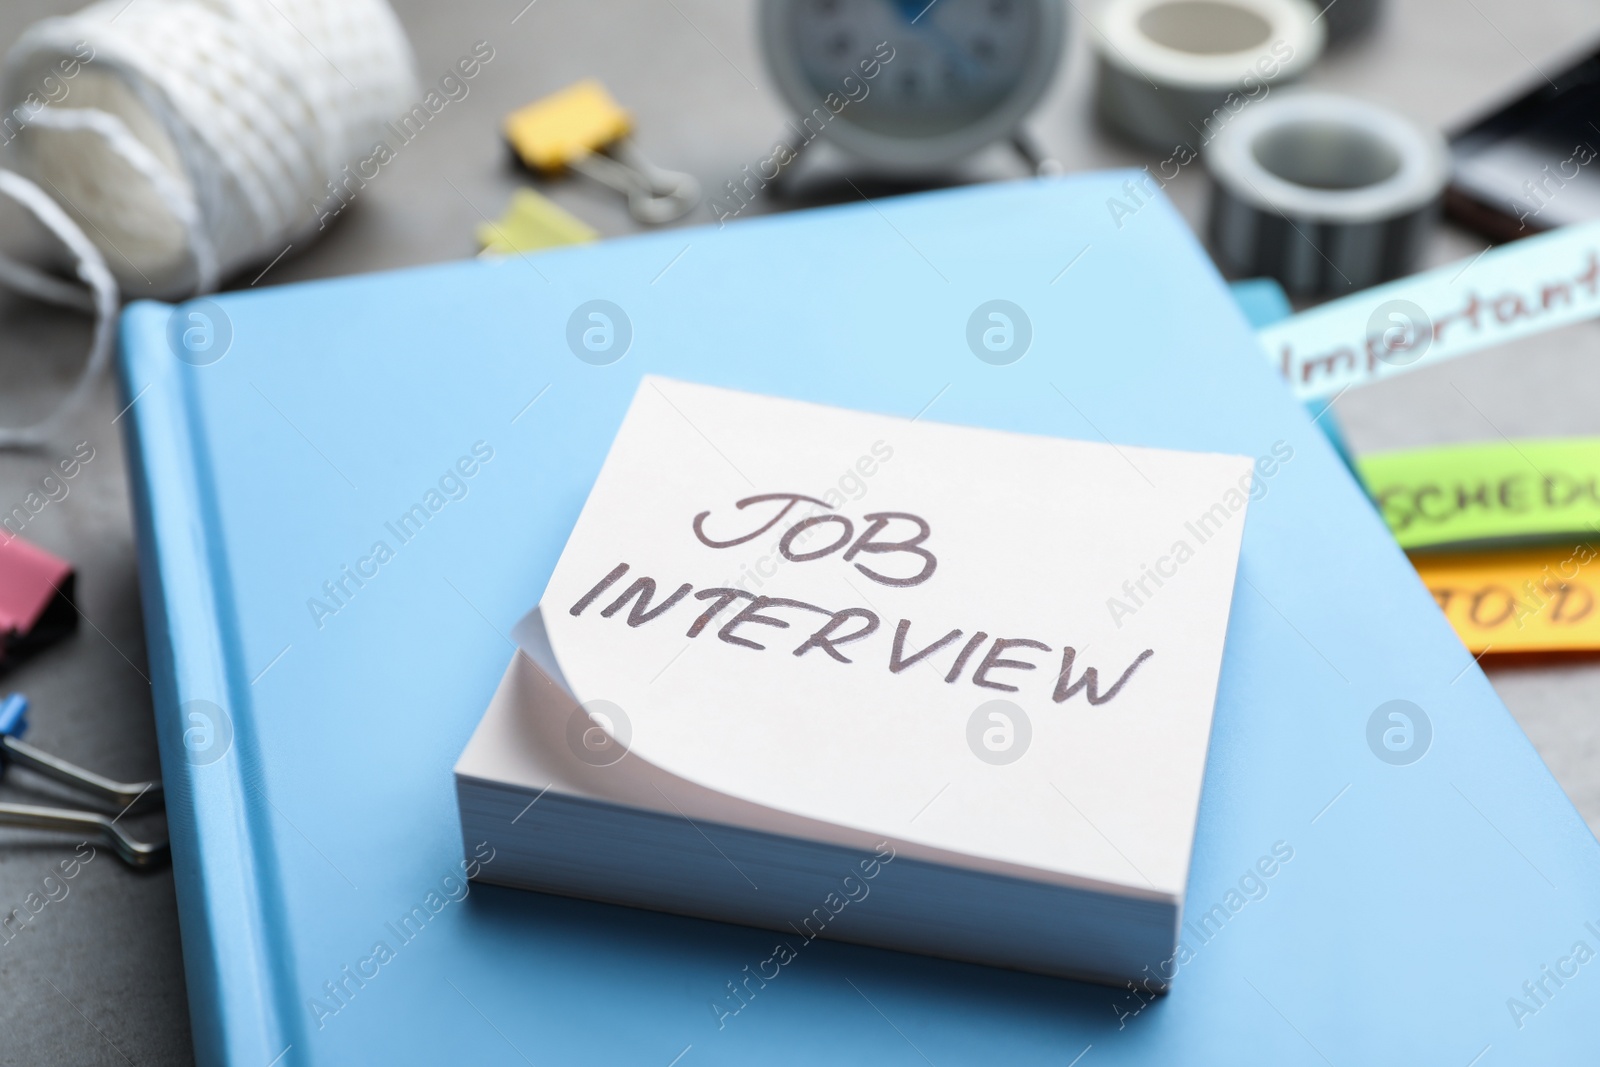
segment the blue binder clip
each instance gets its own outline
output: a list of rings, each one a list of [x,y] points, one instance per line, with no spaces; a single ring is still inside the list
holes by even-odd
[[[15,764],[120,808],[114,818],[94,811],[18,804],[0,803],[0,825],[87,834],[110,846],[123,861],[136,868],[146,868],[167,857],[168,841],[144,843],[128,835],[117,823],[123,815],[157,808],[164,800],[160,781],[125,783],[111,780],[27,745],[19,739],[27,730],[28,699],[18,692],[0,699],[0,775]]]

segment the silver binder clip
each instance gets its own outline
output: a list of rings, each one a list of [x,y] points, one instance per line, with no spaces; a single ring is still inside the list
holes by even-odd
[[[614,143],[604,152],[594,152],[573,158],[568,164],[571,168],[624,194],[627,198],[629,212],[639,222],[656,225],[676,220],[694,208],[700,199],[700,184],[690,175],[656,166],[650,162],[625,138]]]
[[[166,858],[169,850],[168,841],[142,842],[130,836],[117,823],[123,815],[150,810],[163,804],[162,784],[158,781],[126,783],[114,781],[30,746],[19,739],[27,728],[28,701],[22,694],[13,693],[0,700],[0,774],[14,764],[71,787],[98,800],[118,807],[118,814],[113,817],[95,811],[20,804],[0,803],[0,825],[86,834],[111,847],[122,860],[134,868],[147,868]]]

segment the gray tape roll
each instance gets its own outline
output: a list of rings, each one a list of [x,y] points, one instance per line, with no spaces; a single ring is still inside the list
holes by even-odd
[[[1308,0],[1110,0],[1094,19],[1099,71],[1096,105],[1102,122],[1114,132],[1150,149],[1169,151],[1179,145],[1202,146],[1246,104],[1265,98],[1272,87],[1297,79],[1322,54],[1325,29]]]
[[[1223,267],[1243,276],[1272,276],[1293,294],[1347,292],[1408,274],[1414,269],[1422,243],[1437,218],[1449,170],[1448,148],[1440,133],[1376,105],[1334,94],[1303,91],[1279,95],[1243,111],[1212,142],[1202,157],[1214,180],[1209,227],[1213,247]]]

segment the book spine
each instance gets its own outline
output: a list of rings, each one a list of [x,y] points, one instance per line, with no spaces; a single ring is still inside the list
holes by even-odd
[[[215,528],[214,488],[194,458],[205,455],[204,426],[192,393],[193,369],[175,359],[165,345],[169,305],[140,301],[127,308],[122,321],[119,375],[127,408],[123,418],[137,536],[139,575],[193,1039],[199,1063],[251,1063],[268,1061],[291,1043],[272,979],[282,971],[281,953],[274,952],[265,906],[277,897],[276,880],[263,869],[253,848],[268,829],[262,799],[247,794],[240,763],[256,747],[247,715],[231,714],[232,742],[215,766],[196,764],[185,750],[183,706],[197,699],[235,710],[246,706],[248,685],[237,676],[224,637],[232,597],[224,567],[204,545],[221,543],[220,536],[196,537],[195,523]]]

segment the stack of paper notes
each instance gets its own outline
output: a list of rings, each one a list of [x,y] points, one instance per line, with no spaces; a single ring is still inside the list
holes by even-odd
[[[1491,442],[1382,453],[1361,458],[1357,467],[1383,517],[1464,643],[1474,654],[1578,652],[1600,651],[1600,588],[1594,572],[1600,544],[1600,438],[1570,438]]]
[[[1600,550],[1600,437],[1512,439],[1476,404],[1456,387],[1451,400],[1464,399],[1484,422],[1484,441],[1345,457],[1461,640],[1473,654],[1600,652],[1600,585],[1592,571]],[[1486,250],[1475,257],[1353,294],[1290,316],[1286,299],[1254,285],[1241,291],[1267,356],[1343,453],[1333,408],[1345,391],[1594,319],[1600,312],[1600,222],[1589,221]]]
[[[515,633],[519,649],[455,770],[465,840],[489,842],[498,858],[479,877],[504,884],[782,930],[792,950],[818,936],[1114,983],[1150,977],[1175,950],[1242,532],[1258,464],[1244,457],[1136,448],[907,420],[646,376],[540,600]]]

